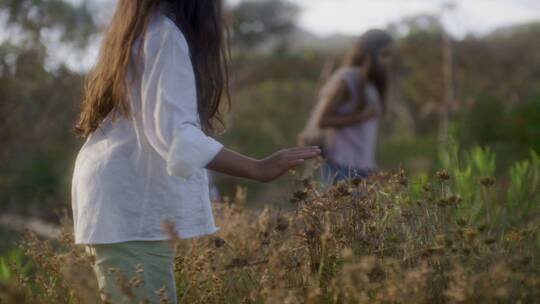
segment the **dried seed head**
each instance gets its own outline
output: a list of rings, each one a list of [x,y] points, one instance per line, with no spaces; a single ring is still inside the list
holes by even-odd
[[[351,180],[351,183],[355,186],[359,186],[361,184],[362,180],[361,178],[355,178]]]
[[[435,242],[438,244],[445,244],[446,238],[444,234],[439,234],[435,236]]]
[[[498,241],[494,238],[488,238],[484,240],[484,244],[489,245],[495,244]]]
[[[354,256],[354,252],[353,251],[350,247],[345,247],[341,252],[341,254],[342,258],[347,259],[349,259],[353,257]]]
[[[312,179],[310,178],[306,178],[302,180],[302,183],[305,188],[309,188],[312,187]]]
[[[450,179],[450,174],[445,170],[441,170],[436,173],[436,177],[441,181],[446,181]]]
[[[473,228],[465,228],[463,232],[464,239],[468,242],[472,242],[475,240],[479,233],[479,231]]]
[[[442,207],[448,206],[449,204],[449,200],[444,198],[440,198],[437,202],[437,206],[438,205]]]
[[[463,227],[468,223],[463,219],[458,219],[456,222],[458,226]]]
[[[453,195],[448,198],[448,199],[451,204],[458,205],[460,202],[461,204],[462,199],[461,197],[456,195]]]
[[[283,217],[279,217],[277,220],[276,230],[279,231],[284,231],[288,229],[289,225],[289,223],[287,219]]]
[[[300,190],[293,193],[293,197],[290,200],[290,202],[294,204],[299,202],[304,201],[308,198],[308,191],[304,190]]]
[[[398,183],[403,186],[407,186],[408,184],[408,179],[406,175],[404,170],[401,170],[397,175]]]
[[[488,227],[489,229],[488,225],[484,224],[481,225],[477,227],[478,231],[483,233],[483,232],[487,231]]]
[[[221,238],[219,237],[215,237],[214,240],[214,245],[216,248],[220,248],[224,246],[225,245],[225,241]]]
[[[489,188],[494,185],[495,181],[495,179],[491,177],[487,176],[485,176],[480,179],[480,181],[481,185],[487,188]]]

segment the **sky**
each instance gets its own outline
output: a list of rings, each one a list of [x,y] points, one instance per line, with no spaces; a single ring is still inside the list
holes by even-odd
[[[449,0],[290,0],[299,5],[302,9],[299,21],[300,26],[320,35],[337,34],[349,34],[356,35],[372,27],[384,27],[388,24],[409,16],[424,13],[441,14],[443,5]],[[480,35],[488,33],[498,28],[540,19],[540,0],[454,0],[455,10],[444,12],[442,20],[449,31],[456,37],[462,37],[470,33]],[[241,0],[227,0],[233,5]]]
[[[384,27],[388,24],[399,20],[405,17],[424,13],[437,14],[442,14],[442,20],[448,30],[458,38],[469,34],[484,35],[498,28],[532,21],[540,20],[540,0],[288,0],[299,5],[302,9],[298,21],[300,26],[319,35],[342,34],[356,35],[372,27]],[[449,2],[455,3],[456,8],[451,11],[442,12],[442,7]],[[91,0],[86,3],[108,3],[115,2],[114,0]],[[224,0],[234,5],[242,0]],[[68,0],[77,4],[85,0]]]

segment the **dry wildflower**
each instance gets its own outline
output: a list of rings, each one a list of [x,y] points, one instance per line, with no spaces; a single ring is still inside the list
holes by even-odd
[[[351,184],[355,186],[359,186],[362,183],[363,179],[359,178],[355,178],[351,180]]]
[[[229,269],[238,268],[246,266],[249,264],[248,260],[247,260],[243,258],[234,258],[229,264],[224,267],[224,269],[228,270]]]
[[[509,263],[514,266],[519,267],[527,266],[531,261],[531,258],[527,256],[517,255],[515,255],[511,257]]]
[[[535,263],[538,257],[525,240],[537,235],[540,225],[531,224],[525,228],[515,227],[505,235],[490,221],[484,227],[468,217],[457,219],[455,211],[460,213],[461,209],[440,208],[437,203],[450,207],[460,203],[461,197],[450,184],[443,185],[443,193],[429,187],[417,197],[411,197],[405,186],[407,178],[402,171],[395,173],[377,173],[364,180],[343,182],[325,192],[309,179],[301,181],[303,188],[292,195],[296,204],[293,212],[276,211],[269,207],[260,212],[244,208],[245,190],[238,190],[229,204],[215,204],[216,223],[221,229],[218,236],[179,241],[174,233],[174,222],[165,222],[163,228],[175,241],[174,269],[178,282],[180,303],[418,303],[446,302],[453,303],[487,303],[504,302],[511,298],[527,304],[540,296],[540,275]],[[34,275],[18,277],[28,303],[39,303],[45,298],[54,303],[67,303],[71,297],[85,297],[85,289],[73,285],[92,285],[76,279],[74,274],[90,269],[90,259],[76,259],[78,253],[69,242],[63,247],[75,253],[69,255],[34,237],[26,241],[28,255],[36,266]],[[125,281],[126,291],[143,283],[137,276]],[[60,238],[65,242],[72,240],[67,229]],[[35,295],[25,286],[39,286]],[[0,299],[5,288],[0,283]],[[141,266],[136,272],[140,276],[144,271]],[[362,191],[363,197],[355,195],[355,191]],[[504,242],[519,241],[519,245]]]
[[[434,245],[423,250],[422,255],[425,257],[430,257],[430,256],[443,253],[445,249],[445,246],[439,245]]]
[[[359,267],[365,272],[368,272],[372,270],[376,265],[377,259],[375,256],[365,256],[360,259]]]
[[[457,204],[461,203],[462,199],[460,196],[456,195],[453,195],[448,198],[449,203],[453,205],[459,205]]]
[[[302,202],[306,200],[308,196],[308,192],[305,190],[300,190],[293,193],[293,197],[290,200],[291,203],[297,203]]]
[[[397,175],[397,180],[398,182],[401,186],[406,187],[408,184],[408,179],[406,175],[404,170],[400,170],[400,171]]]
[[[129,285],[132,287],[136,288],[141,286],[143,284],[143,280],[137,277],[132,277],[129,281]]]
[[[276,230],[279,231],[283,231],[287,230],[289,226],[289,222],[286,218],[282,217],[278,217],[277,219]]]
[[[306,178],[302,180],[302,184],[304,188],[311,189],[313,186],[313,182],[312,178],[308,177],[309,178]]]
[[[307,303],[319,303],[323,294],[323,293],[320,287],[316,286],[311,288],[310,288],[307,295],[306,300]]]
[[[156,291],[155,292],[156,295],[158,295],[160,302],[160,304],[167,304],[171,303],[170,299],[168,298],[167,291],[165,287],[162,287]]]
[[[461,266],[457,265],[450,275],[451,279],[448,288],[444,292],[444,296],[448,299],[453,303],[472,303],[475,301],[472,301],[474,294],[473,284],[470,283],[464,270]]]
[[[442,234],[437,234],[435,237],[435,242],[438,244],[445,244],[446,242],[446,235]]]
[[[445,207],[450,205],[450,201],[448,199],[444,198],[440,198],[437,202],[437,206],[438,205],[442,207]]]
[[[340,181],[335,187],[331,189],[331,190],[335,196],[340,197],[350,196],[352,194],[353,190],[351,187],[349,182],[345,181]]]
[[[224,240],[223,239],[219,237],[215,237],[213,241],[214,245],[216,248],[220,248],[224,246],[226,244]]]
[[[488,245],[492,245],[497,243],[497,239],[493,238],[487,238],[484,240],[484,244]]]
[[[450,175],[446,170],[442,170],[437,172],[436,171],[436,175],[437,179],[443,182],[448,180],[450,179]]]
[[[487,176],[485,176],[480,178],[480,184],[485,187],[488,188],[492,187],[495,183],[495,179],[491,177]]]
[[[463,236],[465,240],[465,241],[470,243],[474,241],[477,237],[479,235],[479,231],[477,229],[471,228],[465,228],[463,231]]]
[[[341,253],[341,257],[345,260],[346,260],[350,259],[354,257],[354,253],[352,249],[350,247],[346,247],[342,249]]]
[[[464,219],[459,219],[457,220],[456,221],[457,225],[461,227],[463,227],[468,224],[467,223]]]
[[[489,226],[485,224],[481,224],[483,225],[480,225],[477,227],[478,231],[482,233],[486,232],[489,228]]]
[[[136,265],[136,273],[139,274],[145,273],[144,272],[144,265],[139,263],[139,264]]]
[[[524,238],[524,237],[519,231],[513,230],[511,231],[505,235],[505,240],[509,242],[521,242]]]

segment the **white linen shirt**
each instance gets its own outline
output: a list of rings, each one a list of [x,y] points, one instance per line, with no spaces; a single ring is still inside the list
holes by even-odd
[[[175,230],[181,238],[189,238],[213,233],[219,230],[215,225],[210,202],[207,173],[204,168],[224,146],[202,132],[198,115],[195,78],[186,39],[175,23],[161,12],[156,12],[149,25],[142,41],[140,36],[132,48],[132,60],[127,79],[129,98],[133,119],[119,118],[113,121],[111,115],[107,116],[100,127],[87,138],[76,159],[72,179],[72,206],[76,244],[114,243],[132,240],[165,240],[169,238],[161,228],[161,221],[167,219],[175,222]],[[136,55],[142,42],[141,57]]]

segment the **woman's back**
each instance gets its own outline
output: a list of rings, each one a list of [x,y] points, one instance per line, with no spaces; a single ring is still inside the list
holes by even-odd
[[[121,118],[113,122],[111,112],[104,120],[100,127],[89,136],[78,155],[73,175],[72,194],[76,243],[110,243],[131,240],[161,240],[169,238],[161,229],[160,222],[166,219],[176,222],[177,231],[181,237],[189,237],[216,232],[209,199],[207,175],[204,169],[194,170],[188,180],[168,174],[167,160],[175,159],[173,153],[164,145],[175,131],[184,141],[180,146],[181,160],[188,157],[196,161],[221,149],[222,145],[209,138],[203,138],[192,130],[195,123],[196,102],[195,83],[187,44],[182,33],[170,19],[160,13],[153,18],[146,32],[144,41],[139,38],[133,46],[132,61],[127,77],[129,102],[133,113],[133,119]],[[136,55],[142,42],[141,57]]]

